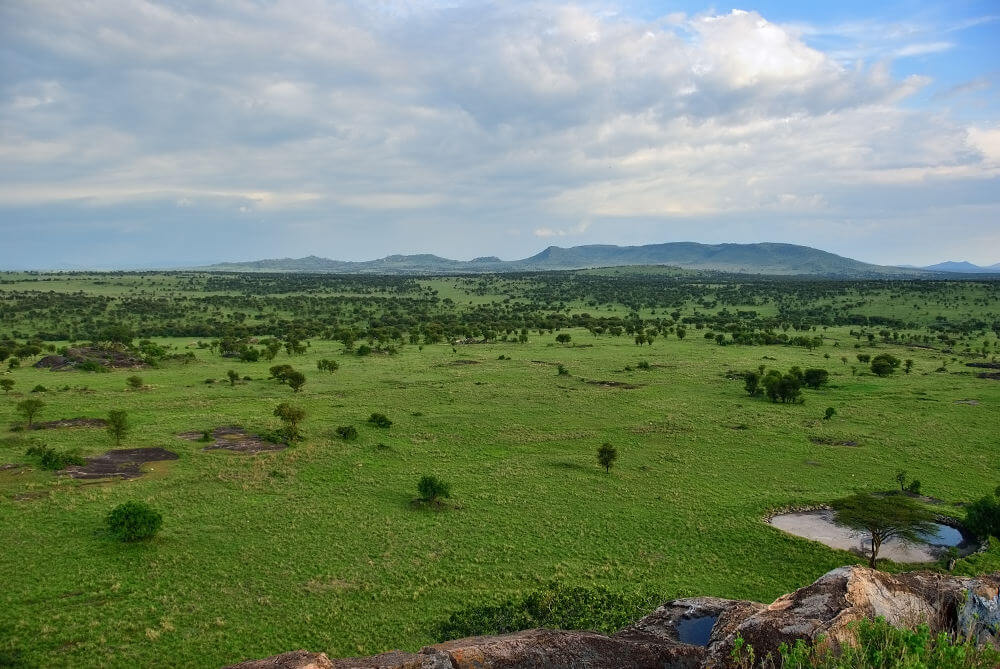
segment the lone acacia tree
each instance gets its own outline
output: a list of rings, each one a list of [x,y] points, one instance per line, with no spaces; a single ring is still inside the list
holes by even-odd
[[[274,410],[273,415],[282,420],[285,425],[283,433],[290,442],[301,437],[298,427],[300,422],[305,418],[306,412],[300,407],[286,403],[281,403]]]
[[[923,542],[922,536],[934,531],[933,514],[907,497],[898,495],[878,496],[866,493],[859,493],[833,502],[834,523],[868,534],[870,538],[869,567],[875,568],[880,548],[886,541],[895,538],[908,543]]]
[[[130,430],[127,414],[124,410],[111,410],[108,415],[107,424],[107,432],[115,441],[116,447],[120,447],[122,442]]]
[[[45,405],[42,400],[35,398],[30,398],[20,401],[16,406],[16,411],[26,419],[28,428],[32,427],[34,419]]]
[[[608,442],[606,442],[598,448],[597,455],[599,464],[609,473],[610,469],[617,457],[617,450]]]

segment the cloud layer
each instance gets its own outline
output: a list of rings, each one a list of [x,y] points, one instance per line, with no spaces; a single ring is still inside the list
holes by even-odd
[[[940,260],[947,251],[994,263],[986,249],[1000,249],[999,124],[966,125],[943,112],[907,104],[929,79],[918,75],[895,77],[888,61],[850,63],[809,46],[804,26],[777,25],[754,11],[676,15],[649,21],[585,4],[507,3],[158,3],[135,1],[77,3],[11,0],[0,7],[3,77],[0,87],[0,223],[22,249],[0,251],[0,267],[41,252],[40,235],[73,241],[86,257],[56,257],[57,262],[107,263],[127,253],[136,263],[311,254],[364,259],[392,252],[430,251],[453,256],[526,255],[556,237],[557,243],[774,240],[806,243],[877,261]],[[897,48],[898,58],[952,49],[950,38]]]

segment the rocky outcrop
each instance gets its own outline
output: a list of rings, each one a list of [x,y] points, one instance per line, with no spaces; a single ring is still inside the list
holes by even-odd
[[[395,651],[371,657],[331,659],[324,654],[302,650],[234,665],[232,669],[380,669],[598,668],[605,667],[669,668],[726,667],[737,637],[754,647],[757,658],[776,653],[779,645],[802,639],[836,646],[850,639],[850,622],[880,616],[898,627],[927,623],[933,632],[946,631],[1000,646],[1000,573],[978,578],[963,578],[928,572],[888,574],[860,566],[836,568],[808,586],[784,596],[767,606],[753,602],[705,597],[671,600],[633,625],[610,637],[593,632],[534,629],[504,635],[472,637],[429,646],[416,653]],[[694,642],[689,629],[700,628],[706,638]]]

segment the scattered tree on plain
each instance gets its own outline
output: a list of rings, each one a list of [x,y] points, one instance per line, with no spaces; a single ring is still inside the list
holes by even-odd
[[[597,455],[598,463],[609,473],[611,468],[618,457],[617,449],[612,446],[609,442],[606,442],[597,449]]]
[[[450,485],[443,481],[432,475],[423,475],[418,483],[419,500],[429,504],[438,502],[442,498],[450,498]]]
[[[293,370],[285,374],[285,383],[290,386],[295,393],[299,392],[306,382],[306,378],[304,374],[295,370]]]
[[[885,542],[893,538],[910,543],[917,543],[923,541],[922,536],[934,532],[933,514],[908,497],[899,495],[879,496],[866,493],[860,493],[833,502],[834,523],[865,533],[869,536],[870,544],[868,559],[870,568],[875,568],[880,549]]]
[[[299,425],[306,415],[306,412],[300,407],[286,403],[281,403],[274,410],[273,415],[279,418],[284,423],[283,434],[287,440],[292,441],[299,439],[301,435],[299,431]]]
[[[25,418],[28,428],[32,427],[34,420],[40,412],[46,405],[42,400],[35,398],[30,398],[18,402],[15,408],[17,412]]]
[[[130,430],[130,425],[128,420],[127,413],[123,410],[111,410],[108,415],[106,430],[115,442],[116,447],[120,447],[122,442]]]

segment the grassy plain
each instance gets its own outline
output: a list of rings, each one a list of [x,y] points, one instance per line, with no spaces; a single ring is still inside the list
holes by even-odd
[[[896,469],[906,469],[948,514],[999,484],[998,429],[1000,381],[981,379],[946,352],[881,343],[861,351],[914,359],[914,372],[880,379],[857,364],[849,327],[829,327],[817,350],[782,346],[719,346],[692,328],[687,338],[659,337],[651,347],[575,328],[570,346],[533,331],[528,343],[405,345],[397,355],[349,356],[339,343],[312,338],[307,354],[254,363],[237,362],[191,346],[194,338],[155,339],[163,345],[196,352],[196,361],[133,372],[50,372],[25,366],[7,373],[17,384],[8,396],[0,395],[0,463],[26,463],[24,435],[90,456],[114,447],[102,429],[85,428],[10,433],[15,404],[39,383],[47,387],[41,420],[104,415],[111,409],[126,409],[135,427],[126,446],[164,446],[181,456],[134,481],[89,484],[35,469],[0,471],[0,651],[17,651],[27,666],[214,666],[302,647],[341,656],[430,644],[432,625],[470,601],[502,598],[552,580],[674,597],[701,594],[769,601],[837,566],[863,560],[778,531],[761,521],[768,509],[821,502],[859,490],[891,490]],[[236,423],[258,433],[279,427],[271,411],[282,401],[298,402],[306,411],[305,440],[284,451],[250,456],[203,449],[176,434]],[[830,387],[806,391],[803,405],[782,405],[748,397],[728,372],[762,365],[784,371],[793,365],[830,369]],[[102,518],[113,506],[130,499],[144,499],[164,513],[163,531],[149,543],[119,545],[101,534]],[[410,506],[422,474],[435,474],[452,484],[454,508],[438,512]],[[269,365],[288,362],[309,377],[300,394],[266,378]],[[617,446],[620,459],[609,475],[596,465],[596,448],[606,440]],[[333,429],[352,423],[361,434],[355,443],[338,440]],[[365,424],[376,410],[395,421],[387,430]],[[319,358],[334,358],[341,366],[334,374],[316,370]],[[127,391],[125,378],[140,373],[148,388]],[[225,380],[229,368],[254,379],[231,386]],[[995,569],[997,561],[986,555],[976,566]],[[617,381],[636,388],[611,387],[588,381]],[[820,441],[857,441],[857,446],[822,445]],[[828,405],[838,412],[832,420],[821,420]]]

